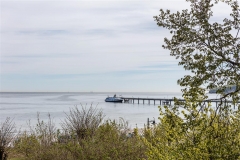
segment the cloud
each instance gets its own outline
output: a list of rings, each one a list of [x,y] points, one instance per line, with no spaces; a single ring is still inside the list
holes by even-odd
[[[113,89],[119,90],[148,91],[159,89],[172,81],[175,85],[176,80],[186,73],[181,66],[177,66],[177,62],[174,57],[169,56],[169,51],[162,49],[163,38],[170,36],[168,30],[158,27],[154,21],[153,16],[158,15],[160,8],[167,9],[173,11],[189,8],[189,4],[183,0],[161,0],[145,1],[141,0],[119,1],[52,1],[42,0],[27,1],[19,0],[10,1],[3,0],[1,3],[1,71],[1,89],[5,91],[17,89],[22,91],[27,90],[50,90],[68,91],[75,90],[81,86],[82,91],[95,90],[94,87],[104,91],[109,84]],[[216,19],[225,15],[227,10],[220,5],[220,11],[217,7]],[[173,90],[177,87],[173,85],[168,87]],[[172,79],[167,82],[160,79],[168,79]],[[120,86],[113,85],[116,83],[120,84]],[[128,88],[124,86],[134,86]],[[42,86],[40,89],[36,86]],[[148,88],[143,87],[149,85]]]
[[[65,30],[37,30],[33,31],[29,30],[23,30],[21,31],[17,31],[16,34],[31,35],[31,34],[41,36],[49,36],[58,35],[71,33],[69,31]]]

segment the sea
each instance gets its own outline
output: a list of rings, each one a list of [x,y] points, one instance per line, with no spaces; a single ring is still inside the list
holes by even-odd
[[[140,100],[140,104],[136,103],[117,103],[105,102],[105,98],[109,96],[113,96],[115,94],[118,96],[126,97],[143,98],[172,98],[174,97],[181,98],[182,93],[162,92],[121,92],[117,93],[105,92],[0,92],[0,123],[4,122],[8,116],[10,117],[18,130],[26,130],[31,129],[28,127],[36,125],[38,113],[41,121],[48,122],[49,113],[54,123],[57,128],[61,129],[61,124],[65,119],[71,108],[78,107],[80,110],[82,106],[87,108],[91,106],[95,107],[100,110],[102,110],[105,116],[104,121],[109,120],[115,120],[117,121],[121,118],[128,122],[130,128],[136,128],[134,127],[143,128],[147,124],[147,120],[155,120],[158,124],[159,110],[159,101],[154,105],[152,100],[149,105],[145,100],[145,105]]]

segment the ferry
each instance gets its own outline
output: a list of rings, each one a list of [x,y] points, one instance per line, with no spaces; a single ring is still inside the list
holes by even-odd
[[[123,99],[122,99],[118,97],[116,97],[116,93],[113,97],[107,97],[105,100],[105,102],[114,102],[117,103],[115,102],[122,103]]]

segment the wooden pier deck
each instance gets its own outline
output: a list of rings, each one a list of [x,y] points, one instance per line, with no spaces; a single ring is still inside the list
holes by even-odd
[[[140,104],[141,101],[143,105],[144,104],[152,104],[149,102],[153,102],[154,106],[155,104],[162,105],[170,105],[174,103],[174,99],[172,97],[171,99],[167,98],[142,98],[126,97],[119,97],[124,100],[122,101],[125,103],[133,103],[133,104],[135,103]],[[204,102],[216,103],[216,107],[217,105],[217,104],[221,102],[219,99],[211,99],[203,101]],[[231,101],[226,101],[223,103],[234,103]],[[180,101],[186,101],[183,99],[177,99]],[[239,101],[238,103],[240,103]]]

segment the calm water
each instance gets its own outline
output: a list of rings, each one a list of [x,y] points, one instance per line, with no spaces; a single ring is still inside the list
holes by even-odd
[[[157,123],[158,123],[157,117],[159,116],[158,105],[150,104],[145,104],[113,103],[107,103],[104,101],[107,96],[113,96],[115,93],[4,93],[0,93],[0,122],[2,122],[8,117],[14,118],[14,121],[17,127],[17,128],[28,129],[27,121],[31,120],[31,125],[36,124],[37,111],[40,113],[40,117],[43,121],[47,121],[47,114],[50,113],[57,127],[60,128],[60,123],[65,119],[65,114],[69,112],[69,109],[75,106],[81,107],[80,104],[88,107],[92,104],[98,108],[103,110],[104,114],[106,115],[105,119],[117,119],[117,120],[121,117],[128,121],[131,128],[133,128],[137,125],[141,129],[146,123],[148,118],[152,119],[155,118]],[[164,98],[181,97],[181,93],[116,93],[125,97],[154,98]]]

